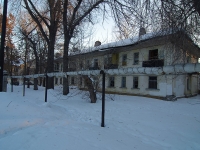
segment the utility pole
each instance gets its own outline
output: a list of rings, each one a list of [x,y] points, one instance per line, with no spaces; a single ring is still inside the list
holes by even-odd
[[[1,42],[0,57],[0,92],[4,91],[3,90],[3,77],[4,61],[4,50],[5,40],[6,30],[6,26],[7,10],[7,0],[4,0],[3,14],[2,25]]]
[[[100,72],[101,75],[102,73],[102,114],[101,123],[101,127],[105,127],[105,122],[104,124],[105,120],[105,73],[102,69]]]

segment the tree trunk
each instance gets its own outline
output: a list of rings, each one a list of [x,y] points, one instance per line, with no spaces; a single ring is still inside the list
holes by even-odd
[[[65,39],[64,48],[63,63],[63,72],[68,72],[68,52],[69,40],[67,39]],[[69,89],[68,76],[65,78],[64,76],[63,81],[63,95],[67,95],[69,93]]]
[[[47,66],[46,70],[47,68],[47,73],[51,73],[54,72],[54,52],[55,36],[51,34],[50,33],[49,39],[50,37],[50,41],[48,45],[48,55]],[[47,89],[54,89],[54,77],[49,77],[48,80],[48,85]]]
[[[38,79],[36,78],[34,78],[34,90],[38,90]]]
[[[39,73],[39,59],[37,49],[35,41],[34,43],[30,38],[30,40],[33,45],[33,49],[34,53],[36,60],[35,58],[35,63],[36,67],[34,73],[37,74]],[[38,79],[36,78],[34,78],[34,86],[33,90],[38,90]]]
[[[83,76],[83,77],[85,81],[85,83],[88,89],[90,96],[89,95],[91,102],[92,103],[96,103],[97,99],[96,94],[96,92],[93,85],[92,81],[88,76],[84,75]]]
[[[63,21],[64,37],[64,48],[63,63],[63,72],[68,72],[68,58],[69,42],[70,41],[72,34],[70,37],[69,35],[67,23],[67,12],[68,0],[64,0],[63,7]],[[63,95],[67,95],[69,92],[69,88],[68,77],[68,75],[66,79],[64,76],[63,81]]]

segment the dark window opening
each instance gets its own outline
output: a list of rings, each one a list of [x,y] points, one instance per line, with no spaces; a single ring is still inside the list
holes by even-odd
[[[149,60],[159,59],[158,58],[158,49],[154,49],[156,50],[149,50]]]
[[[125,55],[122,55],[122,66],[126,66],[127,64],[127,54],[123,54]]]
[[[138,88],[138,77],[133,77],[133,88]]]
[[[114,87],[115,85],[115,80],[114,82],[115,78],[114,77],[110,77],[109,80],[109,87]]]
[[[135,53],[134,54],[134,64],[133,62],[134,65],[139,64],[139,52]]]
[[[71,83],[73,86],[75,82],[74,81],[74,77],[71,77]]]
[[[55,78],[55,84],[58,84],[58,78]]]
[[[149,88],[152,89],[157,89],[157,77],[156,76],[152,76],[150,77],[149,78]]]
[[[60,78],[60,84],[62,84],[62,78]]]
[[[98,66],[98,59],[94,59],[94,67],[97,68]]]

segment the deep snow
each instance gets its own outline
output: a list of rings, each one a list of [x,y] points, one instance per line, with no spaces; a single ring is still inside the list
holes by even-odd
[[[154,99],[134,96],[110,95],[106,95],[105,127],[101,127],[101,100],[98,100],[96,104],[90,104],[88,99],[83,98],[83,91],[80,95],[78,90],[72,88],[70,96],[61,96],[61,87],[56,87],[55,90],[48,90],[48,102],[44,103],[44,88],[40,86],[38,91],[34,91],[32,85],[30,89],[26,89],[25,97],[22,96],[22,86],[14,86],[14,92],[10,92],[10,87],[8,84],[8,92],[4,92],[0,93],[0,150],[131,150],[135,149],[142,150],[159,150],[163,149],[182,150],[196,150],[200,149],[200,96],[179,99],[174,102],[165,101]],[[109,98],[111,96],[113,100]]]

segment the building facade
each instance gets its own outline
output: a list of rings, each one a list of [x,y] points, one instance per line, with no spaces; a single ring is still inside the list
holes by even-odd
[[[69,71],[92,70],[99,70],[120,69],[123,73],[113,74],[112,75],[106,74],[106,93],[113,93],[124,94],[159,97],[166,99],[170,98],[174,98],[197,95],[198,91],[198,80],[199,80],[197,72],[189,73],[183,73],[175,72],[172,74],[162,74],[156,75],[152,73],[145,74],[137,69],[142,68],[146,68],[161,67],[171,65],[183,64],[192,63],[198,63],[198,59],[200,56],[200,50],[190,39],[186,38],[181,39],[182,40],[184,39],[184,45],[179,46],[179,45],[173,43],[175,37],[171,35],[158,35],[146,34],[141,36],[130,39],[123,40],[116,42],[100,45],[94,47],[69,56]],[[74,85],[79,87],[81,89],[85,88],[84,80],[80,74],[76,76],[69,76],[69,81],[70,85]],[[62,72],[62,59],[60,59],[55,61],[55,71]],[[62,84],[62,78],[55,77],[55,85]],[[132,74],[128,73],[128,68],[131,68],[137,70],[136,72]],[[93,80],[99,80],[100,77],[96,76]]]

